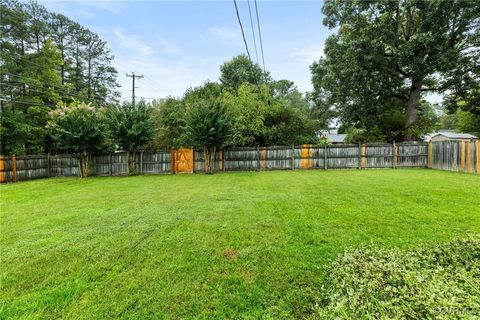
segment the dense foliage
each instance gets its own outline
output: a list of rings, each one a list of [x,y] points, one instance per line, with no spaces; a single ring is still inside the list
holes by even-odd
[[[203,101],[211,99],[218,101],[228,112],[231,118],[232,126],[229,135],[222,144],[228,146],[286,145],[318,142],[317,133],[322,126],[321,122],[316,119],[310,103],[306,96],[299,92],[293,82],[286,80],[275,81],[256,64],[251,64],[246,56],[240,55],[225,63],[221,67],[220,83],[208,82],[201,86],[188,89],[182,98],[177,99],[172,97],[152,103],[154,117],[158,131],[157,135],[151,145],[152,148],[164,148],[186,146],[191,146],[191,141],[185,138],[184,121],[195,110],[195,106],[204,105]],[[249,74],[253,68],[255,72],[252,79]]]
[[[88,177],[89,169],[89,162],[94,152],[100,150],[104,147],[105,139],[105,131],[104,118],[100,110],[88,104],[82,103],[75,103],[69,106],[58,108],[50,112],[50,119],[48,122],[48,126],[52,139],[57,145],[59,149],[66,153],[73,153],[79,160],[81,177]]]
[[[232,129],[232,119],[231,115],[222,102],[217,98],[202,99],[190,106],[185,121],[185,133],[186,141],[189,145],[202,150],[204,159],[204,168],[207,173],[213,172],[214,161],[217,150],[227,145]]]
[[[399,140],[417,138],[423,133],[432,128],[424,128],[419,121],[424,110],[421,102],[427,92],[453,92],[459,97],[463,97],[477,87],[480,76],[478,65],[480,58],[479,46],[480,42],[480,6],[474,1],[453,1],[449,0],[429,1],[416,0],[408,1],[339,1],[331,0],[324,3],[323,10],[325,15],[324,24],[331,28],[337,28],[336,33],[328,38],[325,45],[325,57],[316,62],[311,66],[314,89],[312,96],[322,114],[332,117],[339,117],[344,127],[378,131],[380,139]]]
[[[395,249],[386,249],[381,247],[369,246],[348,250],[333,263],[329,270],[326,285],[321,289],[324,295],[316,309],[316,315],[322,319],[336,319],[340,318],[351,319],[399,319],[462,318],[477,315],[480,308],[480,239],[478,236],[443,244],[433,245],[405,252]]]
[[[113,105],[106,109],[105,120],[108,127],[107,135],[111,140],[115,147],[127,151],[128,173],[134,173],[136,169],[135,153],[151,141],[155,133],[154,124],[150,114],[151,110],[144,101],[135,104],[129,103],[125,103],[122,105]]]
[[[247,83],[258,85],[268,83],[271,79],[269,73],[265,71],[257,64],[251,62],[247,56],[242,54],[235,57],[231,60],[223,64],[220,68],[221,74],[219,81],[226,88],[230,90],[237,90],[240,85]]]
[[[34,1],[20,2],[13,0],[2,0],[0,4],[0,40],[0,77],[1,83],[0,104],[2,116],[1,154],[42,153],[53,149],[45,127],[48,112],[60,104],[69,104],[75,100],[102,105],[117,96],[116,70],[110,65],[113,58],[104,40],[100,39],[98,35],[76,23],[63,15],[48,12],[46,8]],[[25,118],[22,125],[18,124],[26,134],[19,135],[12,141],[7,127],[3,128],[4,123],[16,122],[19,117]]]

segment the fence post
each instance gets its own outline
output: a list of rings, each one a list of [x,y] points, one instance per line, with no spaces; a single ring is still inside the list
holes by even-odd
[[[113,174],[113,156],[111,153],[109,156],[109,175],[112,176]]]
[[[265,171],[266,171],[267,165],[267,147],[263,147],[262,150],[262,154],[261,152],[262,158],[262,170]]]
[[[365,168],[366,166],[367,159],[366,158],[366,144],[362,144],[362,168]]]
[[[476,141],[476,174],[479,174],[480,172],[480,139]]]
[[[292,145],[292,158],[291,156],[292,160],[292,170],[295,170],[295,147],[296,146]]]
[[[47,153],[47,177],[51,177],[51,157],[50,153]]]
[[[460,147],[461,145],[461,151],[460,156],[461,154],[460,163],[460,171],[463,172],[464,172],[465,162],[465,141],[461,141]]]
[[[309,158],[310,156],[310,169],[314,168],[313,167],[313,144],[311,144],[310,147]]]
[[[326,143],[324,146],[324,169],[327,170],[328,168],[328,154],[327,156],[328,150],[328,146]]]
[[[221,151],[221,155],[222,171],[224,172],[226,171],[225,166],[225,151],[223,148]]]
[[[2,183],[6,182],[6,178],[4,170],[5,169],[4,162],[4,157],[2,156],[0,156],[0,183]]]
[[[466,152],[466,168],[468,173],[471,173],[471,145],[470,141],[467,141],[466,144],[467,149]]]
[[[11,159],[12,161],[12,182],[16,182],[17,171],[16,156],[14,155],[13,154]]]
[[[140,153],[140,174],[143,174],[143,150],[141,150]]]
[[[432,141],[429,141],[428,145],[427,168],[431,168],[430,169],[434,166],[432,166],[433,160],[433,145]]]
[[[358,169],[361,169],[362,161],[362,150],[361,145],[362,144],[358,143]]]
[[[393,141],[392,146],[393,157],[392,164],[393,169],[397,168],[396,167],[397,157],[397,153],[395,141]]]
[[[261,170],[260,165],[260,147],[261,146],[257,145],[257,171],[260,171]]]

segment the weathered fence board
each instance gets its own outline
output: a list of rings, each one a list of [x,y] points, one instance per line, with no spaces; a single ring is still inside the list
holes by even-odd
[[[78,176],[80,171],[79,166],[79,161],[72,155],[64,154],[66,155],[59,155],[51,156],[50,162],[51,168],[51,177],[66,176]]]
[[[260,171],[288,169],[292,170],[303,169],[353,169],[376,168],[429,167],[436,169],[474,173],[480,174],[480,143],[476,141],[455,142],[449,141],[431,143],[369,144],[360,145],[346,144],[322,146],[313,145],[257,147],[228,148],[216,151],[214,166],[214,171]],[[37,156],[7,157],[0,158],[0,182],[11,182],[50,177],[67,176],[79,176],[79,161],[72,155],[39,155]],[[137,152],[134,157],[137,173],[145,174],[164,173],[172,173],[172,152],[169,150]],[[117,152],[113,154],[93,156],[90,171],[92,175],[123,175],[127,173],[127,152]],[[200,172],[204,171],[203,151],[195,150],[193,156],[194,172]]]
[[[477,139],[472,141],[447,141],[433,142],[430,147],[431,149],[431,158],[429,162],[429,166],[434,169],[463,172],[474,174],[480,174],[480,143]]]
[[[143,152],[142,156],[142,160],[141,173],[169,173],[171,170],[171,151],[159,151],[157,152]]]

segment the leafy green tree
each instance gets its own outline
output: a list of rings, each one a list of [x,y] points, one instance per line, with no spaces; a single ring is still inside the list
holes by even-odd
[[[8,109],[1,112],[0,123],[0,154],[5,155],[24,155],[26,151],[25,141],[26,142],[30,133],[31,129],[25,118],[25,114],[20,111],[13,111]]]
[[[470,133],[480,138],[480,116],[468,111],[463,111],[461,108],[456,111],[455,116],[455,127],[456,131],[464,133]]]
[[[53,140],[55,141],[59,149],[65,152],[72,153],[79,160],[81,177],[87,177],[89,173],[89,164],[94,152],[101,150],[105,142],[105,130],[104,119],[100,110],[88,104],[82,103],[74,103],[69,106],[59,108],[50,112],[50,117],[47,127]]]
[[[237,90],[241,84],[248,83],[258,85],[268,83],[271,79],[269,73],[262,70],[260,66],[250,61],[247,56],[242,54],[237,56],[221,65],[220,69],[221,73],[220,77],[220,81],[223,86],[229,90]]]
[[[108,134],[113,143],[127,152],[128,174],[136,173],[136,164],[135,160],[136,154],[141,148],[146,146],[153,138],[155,134],[155,125],[151,115],[151,110],[143,100],[135,104],[125,103],[122,105],[114,105],[109,107],[106,112],[105,120],[108,127]]]
[[[215,157],[217,149],[221,148],[227,145],[230,137],[232,126],[232,120],[231,115],[227,110],[225,106],[218,98],[213,97],[208,99],[203,99],[189,105],[185,120],[185,133],[186,143],[190,144],[192,147],[199,148],[203,150],[205,172],[210,173],[213,171]]]
[[[422,97],[426,92],[443,92],[469,86],[479,81],[475,66],[480,59],[479,41],[480,6],[473,1],[453,1],[449,0],[427,1],[420,0],[402,1],[325,1],[322,11],[325,15],[324,24],[339,31],[327,39],[325,49],[325,58],[312,66],[313,78],[315,88],[314,97],[333,107],[347,126],[369,129],[375,127],[364,118],[373,118],[378,126],[381,118],[374,119],[385,112],[403,115],[402,135],[410,135],[417,130],[405,131],[418,121]],[[392,125],[392,131],[396,131],[396,119]]]
[[[152,109],[152,118],[155,124],[156,132],[155,136],[147,148],[156,150],[161,149],[168,149],[172,147],[178,147],[182,145],[183,128],[184,124],[183,122],[186,112],[186,107],[182,100],[171,97],[165,99],[152,101],[151,105]]]
[[[19,134],[18,139],[23,136],[26,140],[17,142],[25,146],[24,152],[29,153],[45,152],[51,148],[49,135],[45,133],[45,120],[48,116],[48,112],[61,104],[67,104],[77,101],[91,102],[95,105],[106,105],[109,100],[114,100],[117,96],[116,70],[111,66],[112,58],[107,45],[99,36],[64,16],[51,13],[42,5],[34,1],[1,0],[0,5],[0,62],[0,75],[2,86],[0,94],[2,110],[20,111],[24,113],[25,120],[31,127],[28,137]]]
[[[266,85],[256,86],[248,84],[242,84],[235,93],[225,93],[222,98],[233,112],[234,117],[233,131],[230,144],[240,146],[271,145],[288,145],[298,143],[312,143],[316,142],[316,132],[318,128],[318,122],[311,119],[308,112],[309,108],[299,93],[295,91],[288,93],[284,92],[283,96],[278,95],[272,97],[270,89]],[[264,101],[270,101],[266,104]]]

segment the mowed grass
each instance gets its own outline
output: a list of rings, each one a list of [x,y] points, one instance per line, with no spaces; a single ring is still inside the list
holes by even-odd
[[[435,241],[444,242],[471,232],[480,233],[480,176],[420,169],[415,170],[288,171],[240,173],[88,178],[56,178],[0,186],[1,210],[0,318],[49,318],[82,319],[104,318],[157,319],[188,318],[283,319],[308,317],[320,293],[322,281],[330,262],[345,248],[367,242],[380,243],[387,247],[408,248]]]

